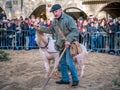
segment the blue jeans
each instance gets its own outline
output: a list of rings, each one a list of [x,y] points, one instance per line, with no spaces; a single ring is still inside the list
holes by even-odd
[[[21,33],[16,33],[16,43],[17,41],[16,45],[16,49],[19,50],[22,45],[21,46],[22,42],[22,38],[20,37],[22,37]]]
[[[29,40],[30,49],[34,48],[36,44],[35,40],[35,36],[31,36],[30,35]]]
[[[29,36],[27,36],[25,37],[26,41],[26,45],[25,49],[28,50],[29,50]]]
[[[96,50],[96,37],[92,36],[91,39],[91,48],[92,50]]]
[[[73,82],[74,81],[78,81],[79,80],[78,77],[77,70],[75,66],[74,61],[71,55],[70,54],[70,48],[67,48],[61,60],[59,66],[60,64],[60,69],[62,77],[62,80],[65,81],[69,81],[68,69],[70,70],[72,77]]]

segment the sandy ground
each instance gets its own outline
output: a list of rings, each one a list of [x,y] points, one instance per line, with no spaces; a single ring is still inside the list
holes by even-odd
[[[46,80],[44,77],[45,73],[44,65],[42,57],[42,54],[41,56],[38,50],[23,51],[25,50],[18,51],[14,51],[10,50],[12,51],[5,51],[10,54],[10,56],[11,60],[9,61],[0,62],[0,90],[42,90],[42,86],[43,86]],[[85,74],[83,78],[80,78],[80,82],[78,87],[72,89],[70,85],[57,85],[56,86],[55,81],[60,79],[59,77],[55,79],[52,78],[48,83],[47,87],[46,85],[46,90],[120,90],[120,88],[114,88],[112,81],[116,79],[119,80],[120,80],[120,56],[117,56],[99,53],[92,52],[88,54],[88,59],[85,63]]]

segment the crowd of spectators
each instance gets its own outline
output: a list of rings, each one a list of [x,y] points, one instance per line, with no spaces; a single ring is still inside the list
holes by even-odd
[[[37,47],[35,39],[36,28],[35,28],[37,24],[44,26],[42,25],[49,27],[51,23],[51,21],[49,20],[45,20],[42,18],[36,17],[33,15],[32,14],[30,18],[25,18],[24,20],[22,16],[19,18],[13,19],[11,20],[7,19],[6,15],[1,15],[4,13],[1,13],[0,16],[1,17],[0,22],[0,48],[6,49],[10,49],[14,47],[14,49],[18,50],[22,49],[29,50],[34,48],[38,48]]]
[[[80,30],[79,42],[83,44],[88,48],[86,49],[90,49],[94,51],[105,51],[107,47],[106,46],[110,47],[109,48],[109,53],[114,53],[115,51],[115,46],[117,50],[118,49],[120,48],[120,18],[116,18],[116,19],[111,18],[105,19],[107,18],[100,19],[93,17],[95,18],[88,18],[86,19],[82,17],[81,17],[76,20],[76,24],[78,28],[79,32]],[[7,19],[6,15],[4,11],[3,10],[0,14],[0,48],[9,49],[13,48],[14,45],[14,49],[19,50],[24,48],[25,50],[29,50],[37,47],[35,40],[35,36],[36,30],[35,26],[39,24],[39,25],[43,26],[50,27],[51,23],[51,21],[49,20],[45,20],[42,18],[36,17],[33,15],[32,15],[28,18],[23,19],[23,18],[21,15],[20,18],[13,19],[11,20]]]
[[[113,54],[115,54],[116,49],[118,51],[120,51],[120,18],[112,19],[114,18],[109,17],[108,19],[104,18],[100,19],[96,18],[91,18],[85,19],[81,17],[77,20],[77,24],[78,28],[79,29],[81,34],[79,39],[80,43],[82,43],[89,49],[90,49],[94,51],[105,52],[105,51],[108,47],[109,50],[108,53]]]

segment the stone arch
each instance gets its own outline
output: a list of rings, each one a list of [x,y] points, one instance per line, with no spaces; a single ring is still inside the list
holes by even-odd
[[[64,12],[68,14],[74,18],[76,20],[80,17],[82,17],[86,19],[87,17],[86,13],[80,9],[76,7],[69,7],[65,9],[64,8]]]
[[[5,5],[7,1],[1,1],[0,4],[0,14],[3,10],[5,12],[7,17],[8,17],[8,13],[5,7],[7,5]]]
[[[46,15],[46,5],[44,4],[45,5],[41,5],[36,8],[31,14],[30,16],[33,15],[35,15],[35,17],[41,17],[45,19],[47,18]]]
[[[27,0],[26,1],[24,0],[24,3],[22,11],[22,15],[25,17],[29,17],[35,10],[41,6],[44,6],[45,4],[45,0],[33,0],[35,1],[31,0],[27,1]]]
[[[113,1],[111,2],[110,2],[104,6],[103,7],[100,11],[100,12],[104,12],[103,11],[107,13],[105,14],[109,14],[112,18],[120,17],[120,12],[119,14],[120,10],[120,1]]]

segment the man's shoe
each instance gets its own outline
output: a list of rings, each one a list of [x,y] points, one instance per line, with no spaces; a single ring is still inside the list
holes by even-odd
[[[73,87],[78,86],[79,82],[80,81],[73,81],[72,86]]]
[[[68,81],[59,80],[61,81],[56,81],[56,84],[70,84],[70,82]]]

